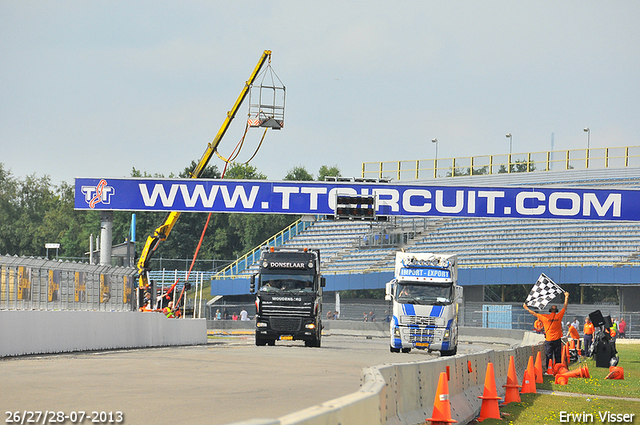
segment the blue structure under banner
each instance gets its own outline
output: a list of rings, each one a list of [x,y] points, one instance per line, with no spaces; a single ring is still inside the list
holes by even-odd
[[[458,269],[458,283],[463,286],[470,285],[519,284],[534,284],[542,272],[559,284],[597,284],[638,285],[640,281],[640,267],[599,267],[595,266],[581,267],[519,267]],[[368,289],[384,289],[386,283],[393,279],[393,271],[369,273],[326,275],[326,284],[325,291],[359,290]],[[249,278],[211,280],[211,295],[240,295],[249,294]]]

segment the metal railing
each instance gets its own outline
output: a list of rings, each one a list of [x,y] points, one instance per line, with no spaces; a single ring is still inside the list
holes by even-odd
[[[362,164],[362,178],[371,178],[405,180],[431,179],[461,176],[561,170],[575,169],[618,168],[635,167],[640,166],[640,146],[600,148],[506,154],[502,155],[487,155],[467,157],[373,162],[366,162]]]
[[[307,228],[312,223],[307,221],[303,221],[299,219],[289,226],[276,234],[245,254],[213,276],[212,280],[235,278],[239,276],[253,264],[258,261],[260,254],[260,250],[263,246],[274,247],[280,246]]]
[[[136,269],[132,268],[94,265],[83,263],[52,261],[44,258],[0,256],[0,309],[21,310],[85,310],[108,311],[132,311],[134,300],[134,289]]]

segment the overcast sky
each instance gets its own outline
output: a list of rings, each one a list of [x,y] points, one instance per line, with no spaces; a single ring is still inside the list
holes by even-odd
[[[287,88],[284,130],[270,131],[252,164],[274,181],[282,178],[293,166],[302,165],[315,175],[321,165],[337,165],[345,176],[360,175],[362,161],[433,159],[435,152],[432,138],[439,138],[438,157],[509,153],[509,141],[504,134],[513,133],[513,152],[550,150],[553,132],[555,150],[586,148],[587,135],[582,128],[591,128],[591,147],[640,146],[640,2],[636,1],[371,1],[61,1],[0,0],[0,160],[16,177],[49,175],[54,184],[80,177],[127,177],[134,168],[151,173],[176,174],[202,155],[207,143],[213,139],[264,49],[273,50],[272,67]],[[248,108],[245,103],[218,149],[226,157],[242,136]],[[254,128],[247,135],[246,147],[237,160],[248,160],[258,143],[262,132]],[[222,162],[215,156],[212,162],[222,168]]]

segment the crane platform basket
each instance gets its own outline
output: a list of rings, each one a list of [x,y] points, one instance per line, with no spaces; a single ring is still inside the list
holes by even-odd
[[[248,125],[251,127],[268,127],[274,129],[281,129],[284,125],[285,95],[286,89],[269,64],[262,73],[258,76],[259,84],[257,82],[252,85],[249,95],[249,104]]]

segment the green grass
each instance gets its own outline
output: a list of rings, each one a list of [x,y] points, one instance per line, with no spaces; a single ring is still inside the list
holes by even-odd
[[[621,399],[604,399],[599,396],[640,398],[640,344],[618,344],[617,348],[620,361],[618,366],[624,367],[624,380],[608,380],[604,379],[609,372],[608,368],[595,368],[595,360],[590,359],[584,362],[571,365],[570,370],[576,369],[587,364],[591,378],[573,378],[569,379],[568,385],[556,385],[552,376],[544,376],[544,383],[536,385],[538,390],[551,390],[555,392],[579,393],[591,395],[586,397],[571,397],[555,395],[537,394],[522,394],[520,403],[511,403],[499,409],[504,420],[488,419],[482,422],[483,425],[500,424],[536,425],[547,424],[560,424],[562,419],[567,423],[608,423],[600,420],[599,413],[604,414],[608,411],[614,414],[636,414],[632,423],[640,423],[640,402],[634,402]],[[578,422],[569,417],[561,418],[561,412],[577,414],[585,413],[593,415],[593,421]]]
[[[599,413],[604,414],[608,411],[614,414],[635,414],[632,423],[640,423],[640,403],[635,403],[620,399],[620,400],[603,399],[596,396],[586,398],[557,396],[537,394],[522,394],[520,403],[511,403],[499,409],[503,420],[489,419],[482,421],[482,425],[501,424],[535,425],[550,424],[560,424],[562,412],[564,412],[566,423],[585,423],[571,420],[566,417],[567,413],[580,414],[584,412],[593,415],[593,421],[586,421],[586,423],[606,423],[600,421]]]
[[[539,385],[538,388],[557,391],[599,395],[620,396],[640,398],[640,344],[617,344],[618,355],[620,360],[618,366],[624,367],[624,380],[605,380],[604,378],[609,372],[608,368],[596,368],[594,359],[589,359],[583,362],[573,364],[568,368],[572,370],[576,369],[587,364],[591,377],[590,379],[572,378],[568,380],[568,385],[557,385],[551,377],[545,376],[544,383]]]

